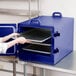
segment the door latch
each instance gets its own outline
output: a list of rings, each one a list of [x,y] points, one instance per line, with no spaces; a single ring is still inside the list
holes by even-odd
[[[54,37],[60,36],[60,34],[57,30],[56,33],[55,32]]]

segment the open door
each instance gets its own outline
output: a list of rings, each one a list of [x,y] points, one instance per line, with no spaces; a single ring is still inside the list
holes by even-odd
[[[16,32],[16,24],[0,24],[0,37],[3,37],[15,32]],[[14,46],[7,50],[6,53],[0,53],[1,56],[5,56],[14,55],[16,54],[16,46],[14,44]],[[14,39],[12,38],[7,41],[8,42],[12,40]]]

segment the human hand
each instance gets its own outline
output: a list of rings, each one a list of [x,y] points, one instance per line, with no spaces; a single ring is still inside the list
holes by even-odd
[[[16,39],[18,41],[16,42],[22,44],[26,43],[30,43],[30,40],[27,39],[23,37],[20,37]]]
[[[11,38],[16,39],[17,35],[18,36],[20,35],[17,33],[14,33],[10,34],[6,36],[2,37],[2,41],[0,42],[4,42],[10,39]]]
[[[11,37],[15,37],[21,35],[18,33],[14,33],[10,34]]]

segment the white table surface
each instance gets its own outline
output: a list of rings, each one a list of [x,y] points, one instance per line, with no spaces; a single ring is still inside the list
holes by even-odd
[[[50,70],[57,71],[61,72],[68,73],[75,75],[76,75],[76,51],[75,51],[71,53],[63,59],[58,63],[57,64],[53,66],[51,65],[41,64],[28,62],[18,61],[21,63],[25,64],[39,68],[47,69]]]

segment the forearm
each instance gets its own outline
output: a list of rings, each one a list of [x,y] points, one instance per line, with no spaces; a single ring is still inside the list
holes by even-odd
[[[8,40],[12,37],[12,34],[9,35],[2,38],[2,42],[4,42]]]
[[[7,43],[8,48],[12,47],[13,46],[19,42],[16,40],[14,40]]]
[[[16,39],[11,41],[7,43],[8,47],[9,48],[13,46],[14,46],[14,45],[19,43],[20,44],[29,43],[31,42],[23,37],[18,37],[20,38],[16,38]]]
[[[11,33],[13,34],[10,34],[4,37],[2,37],[2,42],[4,42],[8,40],[13,37],[16,37],[20,34],[16,33]]]

